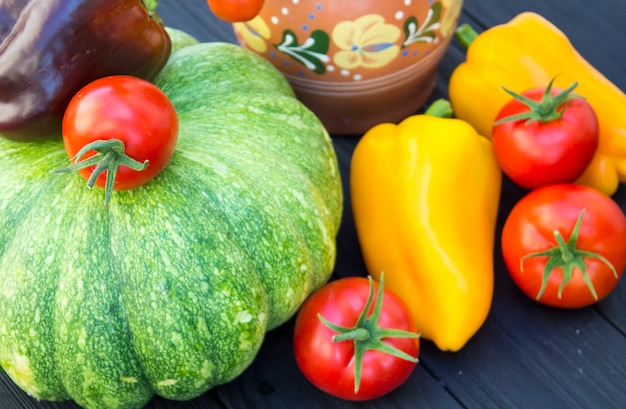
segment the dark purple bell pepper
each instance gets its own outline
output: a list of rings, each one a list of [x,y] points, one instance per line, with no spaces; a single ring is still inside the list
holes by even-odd
[[[77,91],[93,80],[110,75],[132,75],[149,80],[155,77],[165,64],[171,51],[171,42],[163,24],[155,11],[156,1],[140,0],[0,0],[0,135],[16,141],[34,141],[60,135],[63,114],[70,100]]]

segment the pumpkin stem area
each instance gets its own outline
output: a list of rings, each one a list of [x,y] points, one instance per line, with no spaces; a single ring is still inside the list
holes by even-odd
[[[318,317],[323,324],[337,333],[332,339],[333,342],[354,342],[355,379],[354,392],[358,393],[361,378],[363,357],[366,351],[371,350],[376,350],[408,361],[417,363],[418,359],[382,341],[383,338],[418,338],[419,334],[407,331],[396,329],[380,328],[379,323],[382,307],[384,288],[384,275],[381,274],[377,296],[374,297],[375,288],[373,279],[369,275],[370,292],[367,300],[354,326],[352,327],[344,327],[331,323],[318,313]],[[368,316],[367,314],[374,302],[374,298],[376,298],[372,313]]]
[[[90,167],[95,167],[87,180],[87,186],[92,189],[99,176],[106,171],[105,180],[105,195],[104,206],[106,207],[110,201],[114,186],[116,176],[119,166],[125,166],[136,171],[143,171],[148,165],[148,160],[140,162],[132,158],[125,153],[125,147],[124,142],[118,139],[110,139],[108,140],[97,140],[85,145],[72,159],[73,163],[71,166],[65,168],[53,170],[52,173],[65,173],[78,171]],[[96,154],[81,160],[85,154],[91,151],[96,151]]]

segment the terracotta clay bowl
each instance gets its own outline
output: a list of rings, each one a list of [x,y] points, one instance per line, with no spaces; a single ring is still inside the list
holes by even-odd
[[[376,124],[384,122],[398,122],[417,111],[426,101],[434,89],[438,66],[452,39],[462,5],[461,0],[266,0],[265,4],[257,17],[250,21],[233,25],[239,43],[269,60],[286,76],[300,100],[320,118],[329,132],[334,135],[347,135],[363,133]]]

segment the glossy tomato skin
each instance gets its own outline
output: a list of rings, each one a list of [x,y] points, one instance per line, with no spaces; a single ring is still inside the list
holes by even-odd
[[[147,81],[131,76],[109,76],[94,81],[82,88],[71,100],[64,115],[62,127],[64,146],[68,155],[71,159],[86,145],[97,140],[119,139],[124,143],[125,154],[139,162],[149,161],[146,170],[137,171],[121,165],[117,171],[113,190],[124,190],[136,188],[151,180],[163,170],[172,157],[178,137],[178,120],[176,111],[170,100],[158,87]],[[95,186],[105,187],[106,171],[96,179]],[[93,166],[78,171],[87,181],[94,168]],[[96,152],[91,151],[84,155],[83,159],[93,156]]]
[[[531,191],[515,205],[506,220],[503,228],[501,242],[504,261],[513,280],[524,293],[534,299],[539,293],[542,284],[543,270],[548,257],[531,257],[524,260],[522,273],[519,262],[523,256],[556,246],[553,230],[559,230],[567,241],[582,209],[585,209],[576,248],[602,255],[613,265],[617,272],[618,279],[606,264],[596,259],[584,258],[588,274],[600,300],[608,295],[617,284],[626,266],[626,219],[620,207],[609,197],[593,188],[572,184],[558,184],[544,187]],[[558,267],[550,273],[546,289],[538,302],[551,306],[566,308],[578,308],[587,306],[596,302],[579,269],[575,269],[573,276],[563,289],[561,298],[558,297],[558,290],[563,278],[562,268]]]
[[[264,4],[264,0],[206,0],[212,12],[219,18],[225,21],[233,23],[236,22],[244,22],[253,19],[259,12]]]
[[[297,363],[304,376],[314,385],[327,393],[343,399],[357,401],[373,399],[389,393],[404,383],[416,366],[416,362],[411,362],[379,351],[369,350],[364,353],[359,391],[355,394],[354,342],[349,341],[333,342],[332,338],[336,333],[321,322],[318,318],[318,313],[334,324],[349,327],[353,326],[364,307],[368,297],[370,289],[368,280],[361,277],[350,277],[333,281],[311,295],[303,304],[296,319],[294,337],[294,350]],[[384,289],[382,313],[379,322],[381,328],[391,328],[417,333],[414,322],[403,301],[394,293]],[[420,346],[418,338],[388,338],[383,341],[392,345],[414,357],[418,357]]]
[[[525,119],[508,121],[495,125],[492,130],[492,142],[496,158],[504,173],[516,184],[527,189],[532,189],[550,184],[574,182],[584,171],[591,161],[598,147],[598,123],[596,115],[590,104],[582,98],[574,97],[569,102],[560,119],[545,122],[537,121],[527,124]],[[514,115],[530,111],[528,107],[518,99],[513,99],[500,110],[495,121]],[[541,101],[545,88],[539,87],[527,91],[521,94],[535,101]],[[550,94],[554,96],[563,90],[552,88]]]

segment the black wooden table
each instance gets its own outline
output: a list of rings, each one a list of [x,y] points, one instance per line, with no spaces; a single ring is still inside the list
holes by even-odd
[[[495,250],[496,271],[494,300],[489,317],[481,329],[460,352],[452,353],[440,352],[430,341],[423,341],[419,365],[408,381],[399,389],[381,399],[357,404],[332,398],[311,386],[299,372],[292,353],[293,320],[268,334],[264,344],[254,363],[235,381],[215,388],[197,399],[186,402],[174,402],[155,397],[147,407],[165,409],[233,408],[242,409],[265,408],[472,408],[593,409],[626,408],[626,282],[622,281],[609,297],[592,307],[574,311],[553,309],[534,303],[518,290],[506,273],[497,246]],[[540,13],[565,32],[582,55],[621,89],[626,91],[626,0],[524,0],[466,0],[460,23],[469,22],[478,30],[508,21],[518,13],[528,10]],[[185,30],[203,41],[236,41],[230,25],[217,20],[210,12],[204,0],[161,0],[158,9],[167,25]],[[334,142],[341,166],[346,200],[342,226],[338,238],[338,257],[334,277],[366,274],[356,236],[347,193],[349,161],[359,137],[335,137]],[[0,376],[0,409],[29,408],[69,409],[78,407],[71,403],[38,402],[22,393],[3,372]],[[442,62],[437,89],[430,100],[447,96],[447,81],[452,71],[465,57],[459,43],[454,42]],[[499,218],[499,227],[518,196],[518,191],[505,181]],[[614,197],[626,209],[626,186],[621,186]]]

